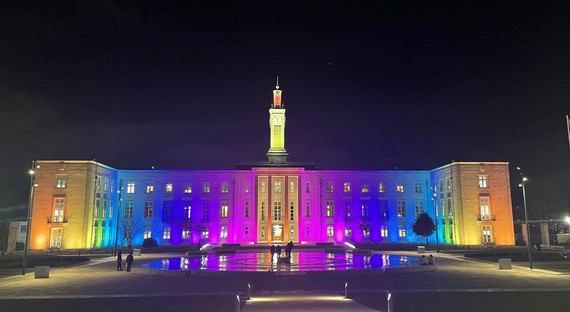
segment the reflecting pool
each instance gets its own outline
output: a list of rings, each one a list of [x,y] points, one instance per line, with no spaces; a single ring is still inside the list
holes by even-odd
[[[239,253],[228,255],[217,255],[211,254],[195,257],[180,257],[158,260],[145,264],[144,267],[155,270],[168,270],[191,271],[205,270],[216,271],[244,271],[248,272],[287,271],[292,272],[325,271],[370,270],[412,266],[419,265],[419,258],[404,256],[379,254],[365,255],[357,255],[350,253],[325,253],[321,251],[298,251],[291,254],[290,263],[278,263],[276,255],[272,256],[269,252],[255,252]]]

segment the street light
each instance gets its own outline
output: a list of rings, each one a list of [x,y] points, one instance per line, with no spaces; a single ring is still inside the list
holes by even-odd
[[[527,210],[526,198],[525,183],[529,179],[524,176],[520,167],[517,167],[517,171],[518,170],[521,177],[521,182],[518,186],[522,188],[523,202],[523,203],[525,218],[525,223],[527,235],[527,247],[529,262],[529,269],[533,269],[532,255],[531,250],[531,240],[530,229]]]
[[[25,275],[25,273],[27,262],[27,255],[28,247],[30,239],[30,233],[32,217],[33,200],[35,185],[36,187],[35,180],[35,173],[34,169],[36,169],[35,165],[35,161],[32,161],[32,166],[28,173],[30,176],[30,191],[28,207],[27,212],[27,220],[26,239],[23,258],[22,263],[22,275]]]
[[[437,253],[440,253],[439,239],[438,228],[438,213],[436,200],[437,198],[437,190],[436,186],[432,186],[431,188],[433,192],[433,198],[434,210],[435,224],[436,244],[436,249]]]

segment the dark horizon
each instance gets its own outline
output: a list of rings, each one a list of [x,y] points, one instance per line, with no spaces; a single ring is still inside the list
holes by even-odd
[[[530,216],[535,219],[558,218],[570,213],[570,152],[564,115],[569,114],[570,90],[570,27],[565,18],[570,6],[564,2],[534,3],[437,3],[317,2],[283,5],[261,2],[163,2],[156,4],[144,1],[62,1],[57,3],[5,1],[0,16],[0,69],[0,96],[2,159],[0,219],[25,216],[29,186],[28,170],[32,159],[91,159],[119,169],[228,169],[245,162],[264,161],[269,144],[268,109],[278,75],[287,113],[286,144],[290,161],[314,162],[322,169],[409,169],[428,170],[456,161],[506,161],[510,163],[514,215],[519,217],[522,201],[515,167],[522,167],[529,178],[527,187]]]

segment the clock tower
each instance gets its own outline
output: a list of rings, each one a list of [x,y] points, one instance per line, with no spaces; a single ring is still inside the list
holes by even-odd
[[[270,147],[267,153],[268,160],[270,164],[280,165],[285,163],[288,154],[285,148],[285,109],[282,103],[282,92],[279,88],[277,76],[277,83],[275,89],[273,92],[273,101],[269,110],[270,142]]]

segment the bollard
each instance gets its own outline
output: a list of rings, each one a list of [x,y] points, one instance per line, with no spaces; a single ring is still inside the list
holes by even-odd
[[[248,300],[251,299],[251,286],[248,282],[247,287],[247,298]]]
[[[348,298],[348,284],[350,283],[346,282],[345,283],[345,296],[344,296],[347,300]]]
[[[239,295],[240,294],[236,294],[235,307],[235,312],[240,312],[241,308],[240,300]]]
[[[387,304],[388,312],[394,312],[393,306],[392,295],[388,290],[387,293]]]

